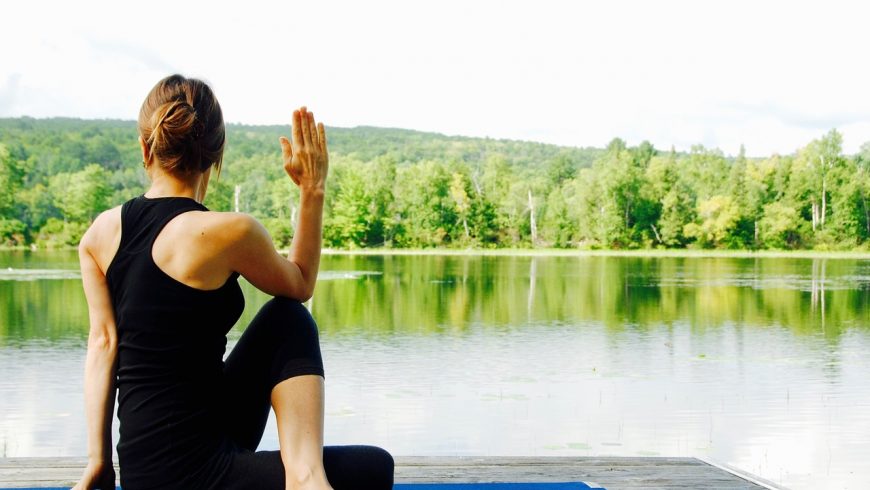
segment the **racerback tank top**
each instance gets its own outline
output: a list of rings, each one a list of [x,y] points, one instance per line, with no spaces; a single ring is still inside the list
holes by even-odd
[[[169,221],[183,212],[209,210],[191,197],[147,198],[141,195],[124,203],[121,210],[121,241],[115,256],[107,269],[106,277],[116,318],[118,341],[117,389],[120,437],[117,446],[123,488],[176,487],[190,480],[189,488],[210,486],[226,469],[232,456],[219,419],[223,361],[228,332],[244,310],[244,298],[235,271],[219,289],[203,290],[183,284],[162,271],[153,260],[151,252],[155,238]]]

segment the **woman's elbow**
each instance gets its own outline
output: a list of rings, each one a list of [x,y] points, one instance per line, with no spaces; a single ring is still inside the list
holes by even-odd
[[[300,283],[302,284],[297,284],[288,291],[285,296],[291,299],[296,300],[303,303],[309,300],[313,296],[314,290],[314,284]]]
[[[295,292],[291,298],[299,301],[303,303],[309,301],[313,296],[313,287],[310,288],[306,287],[299,291]]]
[[[117,336],[106,333],[92,333],[89,334],[88,341],[88,349],[91,350],[91,349],[103,351],[114,352],[117,348]]]

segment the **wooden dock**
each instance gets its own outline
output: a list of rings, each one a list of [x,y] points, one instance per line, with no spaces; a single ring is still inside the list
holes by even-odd
[[[675,457],[396,457],[395,483],[519,482],[551,482],[580,481],[593,482],[609,490],[634,489],[715,489],[720,490],[781,488],[751,475],[693,458]],[[70,487],[75,484],[86,462],[85,458],[66,457],[60,458],[33,457],[29,458],[0,458],[0,488],[29,487]]]

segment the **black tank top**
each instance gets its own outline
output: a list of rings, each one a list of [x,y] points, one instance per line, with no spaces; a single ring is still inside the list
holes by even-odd
[[[124,488],[170,487],[207,488],[223,474],[233,456],[220,421],[220,398],[226,335],[244,310],[244,297],[237,281],[239,274],[234,271],[224,285],[214,290],[196,289],[173,279],[154,263],[151,252],[153,242],[167,222],[179,214],[190,211],[208,211],[206,207],[193,199],[185,197],[146,198],[143,194],[124,203],[121,212],[121,239],[119,248],[105,274],[114,309],[118,335],[118,360],[117,377],[120,438],[117,445],[121,482]]]

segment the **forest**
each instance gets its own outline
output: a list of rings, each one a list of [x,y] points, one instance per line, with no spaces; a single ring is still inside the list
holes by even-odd
[[[640,249],[675,248],[865,250],[870,238],[870,142],[854,155],[843,154],[841,134],[834,129],[788,154],[749,159],[742,149],[736,157],[698,145],[685,152],[658,149],[646,141],[632,147],[617,137],[604,148],[573,148],[531,142],[450,136],[409,130],[370,127],[340,128],[328,128],[330,163],[324,215],[324,246],[335,248],[531,248]],[[23,118],[0,119],[0,245],[7,247],[53,248],[74,246],[97,214],[144,192],[148,186],[133,121]],[[262,221],[279,248],[291,242],[299,195],[281,165],[278,135],[290,135],[288,126],[229,125],[221,174],[213,173],[204,204],[211,210],[247,212]]]

